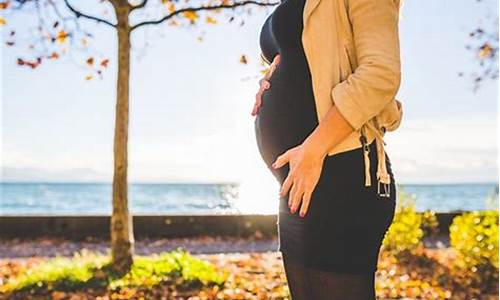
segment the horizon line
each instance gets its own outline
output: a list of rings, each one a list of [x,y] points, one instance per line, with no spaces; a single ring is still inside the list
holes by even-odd
[[[186,185],[190,184],[203,185],[238,185],[242,183],[235,181],[173,181],[136,181],[128,182],[128,184],[158,185],[165,184],[169,184]],[[16,180],[0,180],[0,184],[102,184],[111,185],[113,181],[58,181],[52,180],[48,181]],[[396,185],[495,185],[499,185],[499,181],[459,181],[455,182],[396,182]]]

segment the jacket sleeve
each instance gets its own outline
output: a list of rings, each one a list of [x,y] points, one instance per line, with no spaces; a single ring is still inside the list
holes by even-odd
[[[399,0],[347,0],[348,6],[348,14],[352,27],[353,36],[358,65],[356,69],[345,80],[334,86],[331,92],[332,100],[337,107],[339,111],[352,127],[357,130],[370,119],[375,116],[395,97],[400,85],[401,75],[399,37],[398,29],[399,13]]]

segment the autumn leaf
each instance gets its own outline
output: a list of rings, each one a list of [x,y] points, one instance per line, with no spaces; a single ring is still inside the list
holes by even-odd
[[[90,66],[92,66],[94,62],[94,58],[92,57],[91,57],[87,59],[86,63]]]
[[[171,13],[175,12],[176,9],[174,4],[172,2],[168,1],[169,2],[168,5],[168,9],[169,13]]]
[[[41,57],[39,57],[34,61],[27,61],[21,58],[17,58],[17,64],[20,66],[27,66],[32,68],[33,69],[40,65],[42,61]]]
[[[52,59],[58,59],[59,58],[59,54],[56,52],[52,52],[51,56],[49,57]]]
[[[109,59],[105,59],[101,61],[100,65],[105,68],[107,68],[109,61]]]
[[[87,75],[85,78],[85,80],[89,81],[93,79],[93,76],[91,75]]]
[[[9,2],[7,1],[3,1],[5,2],[0,2],[0,9],[7,9],[9,5]]]
[[[198,18],[198,14],[194,11],[185,11],[184,13],[183,11],[183,16],[191,21],[191,23],[194,23]]]
[[[207,15],[206,22],[206,23],[211,24],[217,24],[217,20],[212,17],[208,16]]]
[[[241,55],[239,62],[243,64],[247,64],[248,62],[247,60],[246,55]]]
[[[479,58],[483,58],[481,59],[487,58],[491,56],[493,51],[491,50],[493,50],[490,44],[486,43],[480,47],[478,55],[479,55]]]
[[[64,43],[69,35],[63,30],[62,30],[58,32],[57,37],[57,41],[60,43]]]
[[[7,23],[6,19],[2,17],[0,17],[0,25],[6,25]]]

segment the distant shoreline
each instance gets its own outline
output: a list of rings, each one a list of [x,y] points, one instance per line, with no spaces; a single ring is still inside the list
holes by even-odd
[[[164,182],[129,182],[129,185],[238,185],[242,183],[236,182],[223,182],[225,181],[217,182],[186,182],[166,181]],[[478,182],[448,182],[436,183],[432,182],[428,183],[420,182],[422,183],[413,183],[397,182],[396,185],[419,186],[442,186],[465,185],[494,185],[498,186],[500,182],[490,181],[480,181]],[[0,184],[86,184],[105,185],[109,185],[113,182],[93,181],[0,181]]]

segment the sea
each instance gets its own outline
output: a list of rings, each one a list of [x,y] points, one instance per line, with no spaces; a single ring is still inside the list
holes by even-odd
[[[243,193],[244,187],[237,183],[130,183],[129,188],[129,208],[134,215],[198,215],[227,214],[272,214],[277,212],[278,208],[277,194],[273,192],[262,192],[252,195],[247,192]],[[112,210],[111,203],[112,187],[110,183],[25,183],[5,182],[0,184],[0,215],[110,215]],[[413,200],[418,211],[431,210],[438,212],[450,212],[491,209],[498,208],[498,183],[467,183],[465,184],[398,184],[398,201],[404,196]]]

